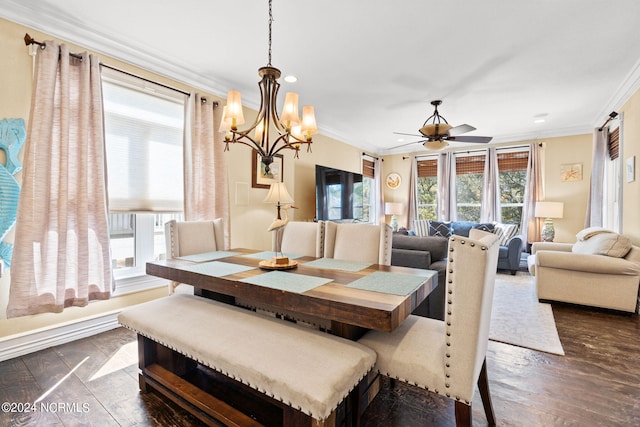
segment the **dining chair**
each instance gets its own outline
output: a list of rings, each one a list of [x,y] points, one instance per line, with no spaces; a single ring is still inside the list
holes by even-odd
[[[181,221],[171,220],[165,223],[165,241],[167,258],[174,258],[201,253],[211,252],[219,250],[224,250],[224,232],[222,218],[204,221]],[[176,287],[181,283],[173,281],[170,284],[169,292],[174,294]]]
[[[390,226],[384,223],[379,225],[352,223],[338,223],[327,221],[325,222],[324,255],[325,258],[333,258],[351,261],[356,261],[369,262],[384,265],[391,265],[392,238],[392,230]]]
[[[453,236],[449,239],[446,276],[446,308],[444,321],[411,315],[393,332],[368,331],[359,341],[377,352],[376,370],[381,374],[447,397],[455,401],[455,417],[457,426],[472,426],[472,400],[477,382],[489,425],[495,425],[495,418],[491,402],[486,367],[486,355],[494,285],[499,247],[498,237],[494,234],[472,229],[469,237]]]
[[[323,221],[316,222],[300,221],[289,221],[285,227],[273,233],[272,246],[273,251],[280,251],[286,254],[319,257],[323,257],[324,229],[325,225]]]

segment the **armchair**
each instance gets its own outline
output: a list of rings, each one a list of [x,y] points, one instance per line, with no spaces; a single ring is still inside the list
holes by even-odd
[[[167,258],[171,258],[215,251],[224,249],[224,232],[222,219],[218,218],[210,221],[183,221],[179,222],[175,220],[168,221],[165,225],[165,241]],[[170,293],[174,292],[179,283],[172,281],[170,287]]]
[[[633,313],[638,311],[638,292],[640,284],[640,247],[633,245],[623,236],[604,230],[600,233],[574,243],[537,242],[532,245],[532,254],[528,258],[528,268],[535,281],[538,299],[556,301],[603,308]]]
[[[501,245],[499,249],[499,254],[497,266],[497,270],[509,270],[512,275],[515,275],[519,268],[522,251],[523,239],[521,235],[516,235],[507,241],[507,245]]]
[[[275,252],[279,247],[282,253],[318,257],[323,257],[324,231],[324,222],[314,222],[290,221],[286,226],[276,231],[273,236],[272,248]]]
[[[326,220],[325,225],[324,258],[337,258],[352,261],[359,261],[375,263],[383,265],[391,265],[392,238],[392,230],[390,226],[386,224],[377,225],[350,223],[337,223]]]
[[[449,251],[446,274],[447,309],[444,321],[411,315],[393,332],[368,331],[358,342],[376,351],[377,357],[375,368],[379,373],[442,395],[454,400],[456,426],[471,425],[472,411],[471,406],[477,382],[489,425],[495,425],[495,418],[491,402],[486,367],[486,356],[498,251],[497,236],[478,230],[471,230],[469,237],[451,236],[449,240]]]

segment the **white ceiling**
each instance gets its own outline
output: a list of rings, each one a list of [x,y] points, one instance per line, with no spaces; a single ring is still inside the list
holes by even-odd
[[[297,90],[302,105],[314,105],[321,132],[373,153],[382,154],[422,149],[418,144],[390,152],[388,148],[403,144],[393,132],[416,132],[433,110],[430,100],[443,99],[440,113],[453,125],[468,123],[478,129],[469,135],[493,136],[495,143],[586,133],[598,126],[638,88],[640,80],[640,0],[535,0],[531,1],[497,0],[399,0],[273,0],[273,66],[298,77],[297,84],[282,83],[281,92]],[[244,103],[255,108],[258,104],[257,69],[267,64],[268,9],[266,0],[133,0],[87,1],[83,0],[0,0],[0,16],[60,38],[160,73],[224,97],[229,89],[241,90]],[[537,117],[545,117],[545,123],[534,124]]]

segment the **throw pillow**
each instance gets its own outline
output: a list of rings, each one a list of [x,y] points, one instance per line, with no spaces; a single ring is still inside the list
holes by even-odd
[[[612,232],[607,233],[602,233],[591,236],[588,240],[577,241],[572,248],[572,253],[603,255],[620,258],[625,257],[631,249],[632,243],[628,237]]]
[[[613,231],[604,229],[605,228],[597,227],[590,227],[580,231],[576,236],[577,240],[580,241],[588,240],[589,238],[602,233],[614,233]]]
[[[482,231],[493,233],[495,233],[495,224],[491,223],[480,223],[472,227],[475,229],[478,229]]]
[[[429,220],[414,220],[414,227],[415,235],[417,236],[424,237],[429,235]]]
[[[429,224],[428,233],[429,236],[439,236],[449,238],[452,234],[451,222],[441,222],[437,221],[429,220]]]
[[[517,234],[518,230],[518,224],[514,224],[494,223],[495,229],[494,233],[499,236],[500,242],[500,246],[506,246],[509,240]]]

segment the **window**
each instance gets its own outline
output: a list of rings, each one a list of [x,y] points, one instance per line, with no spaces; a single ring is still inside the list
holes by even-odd
[[[110,214],[109,218],[113,269],[118,288],[124,283],[122,279],[144,276],[146,262],[165,258],[164,223],[171,219],[181,219],[183,206],[183,136],[185,95],[119,72],[102,68],[103,83],[104,117]]]
[[[529,151],[505,151],[497,154],[499,177],[501,216],[503,223],[514,223],[519,225],[521,222],[526,186],[527,170]]]
[[[375,162],[363,158],[362,163],[362,173],[363,177],[362,186],[362,222],[372,223],[374,222],[376,201],[375,200],[376,191],[375,190]]]
[[[438,187],[437,176],[437,158],[430,158],[417,161],[417,199],[418,219],[426,219],[437,220],[437,203],[438,199],[437,191]]]
[[[456,154],[456,195],[457,217],[459,221],[480,221],[480,213],[482,197],[485,155]]]

